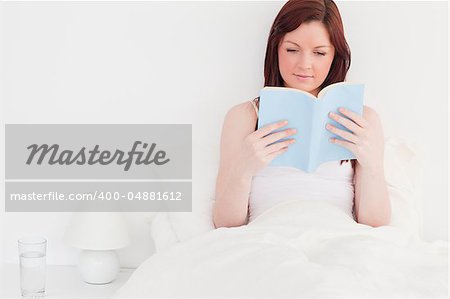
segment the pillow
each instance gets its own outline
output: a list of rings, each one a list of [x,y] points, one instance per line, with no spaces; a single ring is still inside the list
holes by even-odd
[[[151,232],[152,238],[154,242],[155,248],[155,252],[161,252],[165,250],[171,246],[179,241],[172,226],[171,220],[169,218],[169,212],[158,212],[153,218],[151,225]]]
[[[385,177],[389,194],[391,201],[392,213],[390,226],[396,227],[409,233],[416,238],[423,238],[422,223],[422,216],[420,212],[421,184],[422,179],[420,175],[423,166],[419,157],[418,148],[402,139],[397,137],[387,137],[385,140],[385,154],[384,159]],[[193,212],[158,212],[151,223],[152,238],[155,244],[156,252],[164,251],[178,242],[184,241],[214,229],[212,217],[212,211],[214,200],[210,199],[204,200],[199,199],[196,203],[197,205]]]
[[[385,177],[390,198],[392,211],[390,226],[397,227],[412,234],[415,238],[423,239],[423,224],[421,208],[423,185],[423,179],[422,175],[424,172],[423,155],[417,146],[402,139],[397,137],[389,137],[385,139],[385,155],[384,159]]]
[[[214,201],[210,199],[211,200],[205,200],[197,209],[193,209],[193,212],[158,212],[151,222],[151,232],[155,247],[155,251],[158,252],[164,251],[176,243],[184,241],[214,229],[215,227],[212,218],[212,212]]]

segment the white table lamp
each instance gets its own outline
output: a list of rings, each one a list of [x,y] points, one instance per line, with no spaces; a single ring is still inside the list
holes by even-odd
[[[115,250],[121,248],[126,247],[130,241],[128,232],[125,221],[122,214],[117,212],[74,212],[65,234],[64,239],[68,245],[82,249],[78,264],[78,268],[82,277],[85,282],[93,284],[104,284],[112,282],[117,277],[120,267],[118,257]]]

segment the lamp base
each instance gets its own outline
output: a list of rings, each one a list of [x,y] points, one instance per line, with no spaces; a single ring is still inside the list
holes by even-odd
[[[118,257],[116,251],[112,250],[83,250],[80,256],[78,264],[78,268],[83,280],[90,284],[106,284],[112,282],[117,276],[119,272],[120,267]]]

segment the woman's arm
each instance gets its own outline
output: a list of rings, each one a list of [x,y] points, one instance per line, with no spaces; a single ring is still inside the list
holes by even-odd
[[[254,131],[257,117],[250,102],[233,106],[226,114],[222,130],[220,150],[220,164],[216,183],[215,202],[213,209],[213,221],[216,228],[221,227],[225,227],[240,226],[246,224],[248,209],[248,202],[252,179],[252,175],[244,172],[232,161],[236,158],[236,154],[240,149],[243,141],[245,137]]]
[[[368,130],[366,130],[372,138],[370,144],[373,150],[373,154],[370,158],[371,163],[367,163],[363,166],[357,161],[355,168],[355,174],[354,178],[355,186],[355,209],[357,217],[357,222],[375,227],[386,225],[390,224],[391,214],[391,208],[390,201],[384,175],[384,139],[381,121],[376,111],[366,106],[362,114],[364,118],[368,123]]]
[[[223,227],[234,227],[247,224],[248,205],[249,195],[249,191],[251,187],[252,177],[244,175],[235,170],[230,169],[222,172],[225,178],[218,178],[218,180],[222,181],[224,186],[224,191],[220,192],[216,192],[216,196],[213,211],[213,220],[216,228]]]
[[[251,103],[247,102],[232,108],[226,115],[222,131],[220,157],[220,164],[216,187],[216,199],[213,211],[213,219],[215,227],[226,226],[240,226],[247,223],[249,197],[253,175],[265,167],[276,157],[287,151],[289,145],[293,143],[296,139],[279,140],[296,133],[295,129],[289,128],[276,132],[272,132],[287,125],[287,121],[282,120],[264,126],[255,131],[257,116]]]
[[[391,214],[391,208],[390,201],[384,175],[384,168],[381,164],[378,169],[369,170],[371,169],[364,169],[360,164],[356,163],[355,170],[355,175],[354,179],[355,183],[355,204],[356,222],[376,227],[390,224]]]
[[[352,132],[352,133],[339,129],[333,126],[328,126],[329,130],[345,139],[345,140],[336,139],[332,138],[330,141],[342,146],[351,151],[357,159],[354,178],[355,190],[355,207],[356,221],[360,223],[376,227],[376,226],[389,225],[391,217],[391,207],[384,175],[384,140],[383,131],[380,119],[376,111],[369,107],[364,106],[362,116],[347,110],[339,110],[345,117],[331,113],[329,117],[340,123]]]

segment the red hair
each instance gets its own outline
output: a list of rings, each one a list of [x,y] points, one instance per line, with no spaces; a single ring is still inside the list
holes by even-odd
[[[281,9],[275,19],[270,30],[265,57],[264,72],[265,81],[264,86],[269,86],[284,87],[284,81],[279,70],[278,59],[278,47],[285,34],[296,29],[303,23],[307,23],[313,21],[318,21],[325,25],[330,37],[330,41],[335,48],[335,54],[328,74],[326,78],[319,88],[322,89],[327,86],[334,83],[345,81],[346,75],[350,67],[351,59],[351,54],[350,49],[345,39],[343,25],[339,11],[335,3],[331,0],[289,0]],[[351,160],[352,167],[355,167],[356,160]],[[341,160],[341,166],[344,161],[350,160]]]

